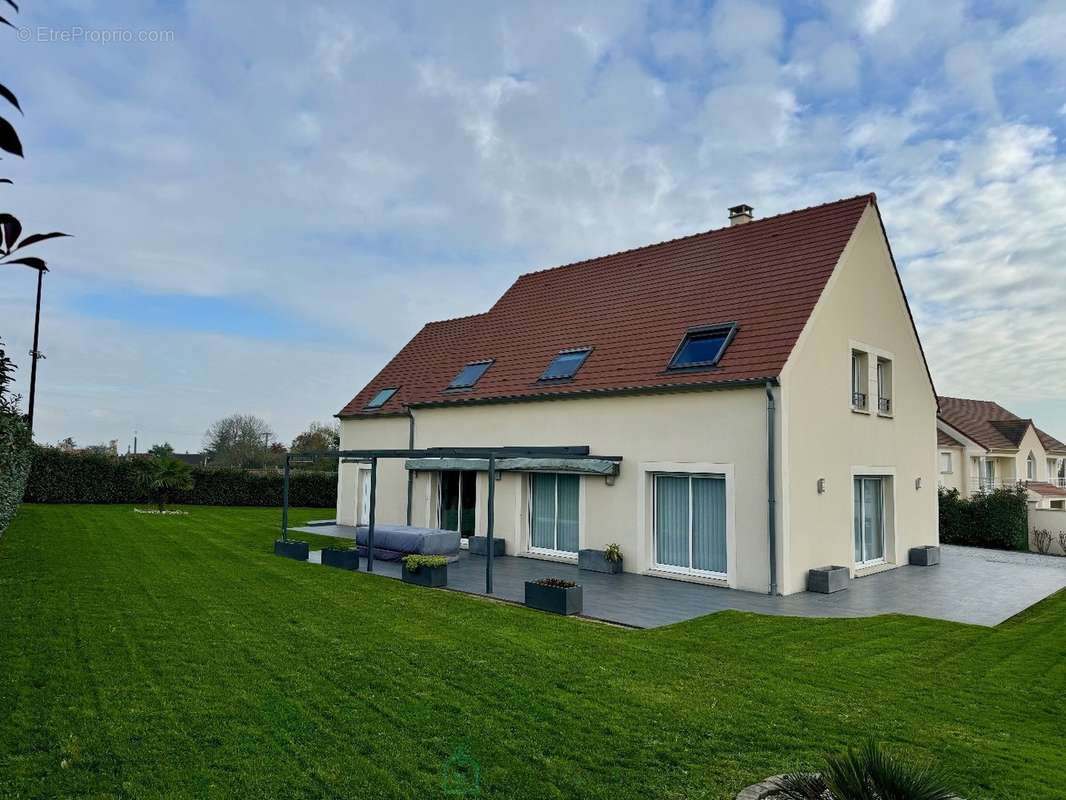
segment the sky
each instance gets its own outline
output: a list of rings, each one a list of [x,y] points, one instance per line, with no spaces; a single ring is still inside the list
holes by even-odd
[[[939,393],[995,400],[1066,441],[1066,1],[734,0],[659,2],[282,2],[26,0],[1,35],[7,58],[2,79],[21,99],[25,117],[15,117],[27,158],[4,160],[7,202],[29,230],[74,233],[37,248],[52,266],[45,283],[36,433],[46,443],[71,435],[80,444],[170,441],[179,451],[198,450],[210,422],[237,411],[265,417],[282,442],[337,412],[426,321],[485,311],[520,273],[727,225],[727,207],[748,202],[759,217],[875,191]],[[20,366],[19,391],[27,392],[35,274],[13,268],[0,271],[0,333]]]

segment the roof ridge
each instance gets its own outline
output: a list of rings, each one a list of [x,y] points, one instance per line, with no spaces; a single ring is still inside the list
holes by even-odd
[[[876,193],[870,192],[784,212],[753,220],[743,225],[727,225],[677,237],[591,257],[550,267],[546,267],[519,274],[517,281],[527,277],[557,270],[584,265],[594,261],[625,255],[660,246],[680,242],[718,232],[724,233],[739,228],[750,229],[752,226],[790,216],[862,199],[866,199],[876,203]]]

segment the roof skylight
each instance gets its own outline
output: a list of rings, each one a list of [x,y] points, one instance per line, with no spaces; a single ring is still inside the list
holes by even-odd
[[[374,409],[379,408],[385,404],[396,392],[398,387],[393,387],[389,388],[384,388],[378,391],[366,406],[366,409]]]
[[[494,362],[493,358],[469,363],[464,366],[448,386],[449,389],[472,388]]]
[[[564,380],[572,378],[580,368],[590,353],[592,348],[578,348],[580,349],[565,350],[557,354],[539,380],[543,381]]]
[[[735,334],[737,327],[733,322],[729,324],[692,328],[687,332],[669,364],[669,369],[708,367],[716,365]]]

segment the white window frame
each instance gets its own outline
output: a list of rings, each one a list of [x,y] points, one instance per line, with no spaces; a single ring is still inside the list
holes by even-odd
[[[735,474],[735,466],[729,463],[695,462],[643,462],[638,465],[641,489],[638,499],[638,513],[640,538],[643,543],[643,553],[648,573],[661,576],[704,581],[736,588],[737,581]],[[727,570],[725,574],[657,564],[655,560],[655,479],[657,475],[684,477],[707,475],[725,478]]]
[[[894,467],[868,466],[855,466],[851,468],[850,492],[851,498],[851,521],[849,525],[849,550],[853,565],[853,571],[857,572],[889,564],[897,563],[895,556],[897,523],[896,483],[896,471]],[[883,557],[863,562],[855,560],[854,527],[855,481],[858,478],[882,478],[882,512]],[[891,503],[891,517],[889,513],[889,503]]]
[[[893,401],[893,363],[891,359],[879,354],[876,359],[877,406],[876,410],[878,415],[889,417],[894,414]],[[888,401],[888,409],[882,409],[882,401]]]
[[[532,543],[533,517],[534,476],[541,473],[531,473],[526,477],[528,497],[526,523],[526,533],[527,549],[530,554],[549,556],[556,558],[576,561],[584,542],[584,527],[585,489],[583,476],[577,474],[578,484],[578,551],[564,551],[556,549],[534,547]],[[555,485],[555,511],[553,537],[554,543],[558,545],[558,476],[572,473],[564,473],[554,472],[549,474],[556,476]]]
[[[862,413],[869,413],[870,409],[869,374],[869,353],[853,346],[850,351],[851,355],[851,388],[850,403],[852,410]],[[856,398],[859,394],[863,395],[864,401],[861,406],[856,402]]]
[[[950,451],[940,451],[939,455],[941,460],[940,462],[939,469],[940,474],[954,474],[953,466],[954,462],[953,455]],[[947,469],[944,469],[944,458],[947,457]]]
[[[1034,454],[1030,452],[1026,460],[1026,480],[1033,481],[1037,480],[1037,460]]]

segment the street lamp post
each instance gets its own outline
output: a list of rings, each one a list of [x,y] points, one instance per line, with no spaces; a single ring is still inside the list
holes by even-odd
[[[28,425],[31,436],[33,432],[34,421],[37,362],[44,357],[39,350],[39,334],[41,307],[42,289],[44,269],[38,269],[38,274],[33,342],[32,349],[29,354],[31,358],[31,369],[28,408]]]

